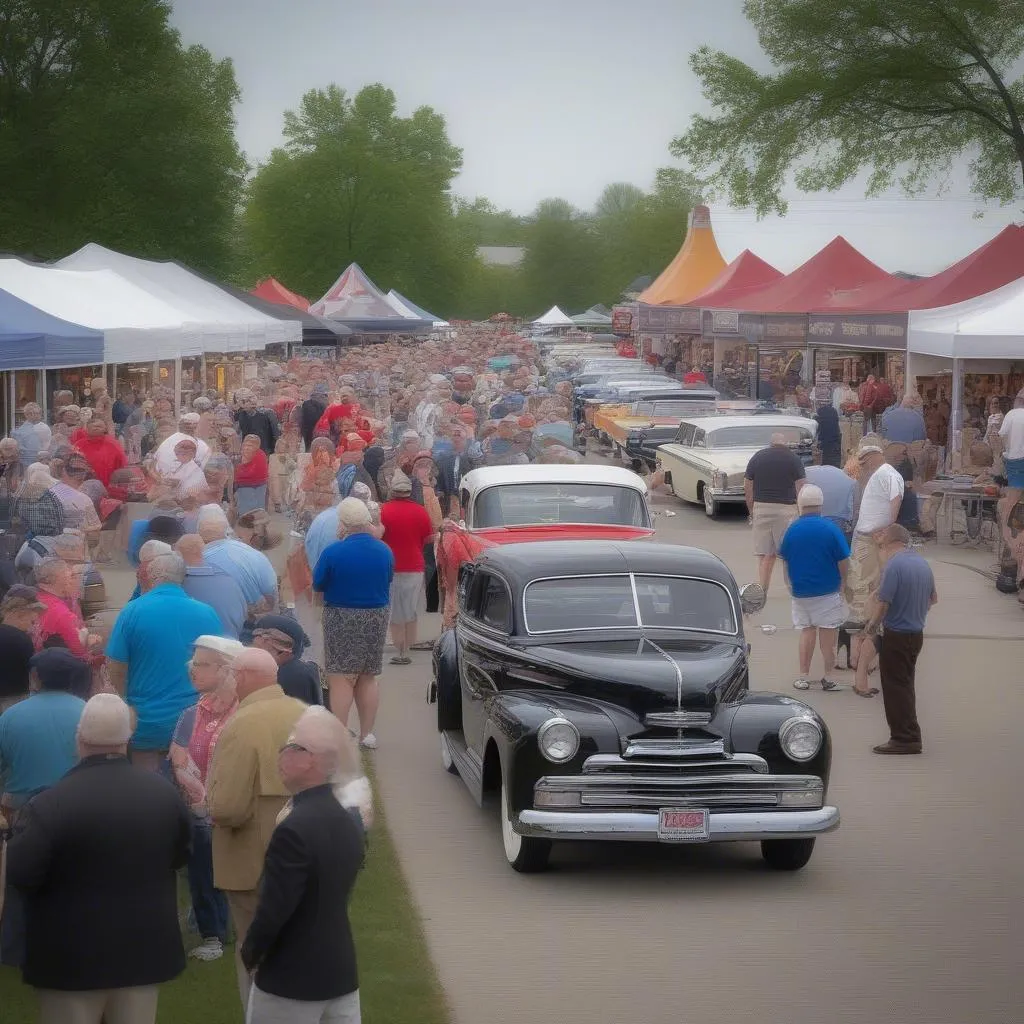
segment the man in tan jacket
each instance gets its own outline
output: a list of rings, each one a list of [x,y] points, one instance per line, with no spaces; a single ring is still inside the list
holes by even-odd
[[[289,796],[278,773],[278,755],[307,706],[302,701],[286,696],[277,682],[278,667],[273,657],[264,650],[249,648],[236,657],[233,668],[239,701],[238,711],[226,725],[217,743],[208,780],[208,808],[213,821],[213,861],[215,886],[226,894],[236,938],[236,966],[243,1011],[247,1003],[250,980],[239,954],[257,906],[257,891],[267,848],[279,814]]]

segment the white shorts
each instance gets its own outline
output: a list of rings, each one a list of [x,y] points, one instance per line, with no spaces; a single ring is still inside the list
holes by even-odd
[[[810,598],[792,598],[792,615],[794,627],[799,629],[814,628],[836,629],[848,620],[849,609],[841,592]]]

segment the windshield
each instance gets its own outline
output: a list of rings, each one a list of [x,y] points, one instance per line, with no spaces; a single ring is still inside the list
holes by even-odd
[[[737,633],[736,619],[731,598],[725,587],[715,581],[682,577],[635,575],[636,604],[628,575],[565,578],[535,581],[527,586],[524,599],[527,631],[539,633],[610,629],[638,629],[637,604],[642,625],[655,629],[684,629],[731,634]]]
[[[635,415],[641,416],[646,415],[663,417],[682,417],[694,414],[694,408],[695,404],[705,405],[713,409],[716,403],[714,397],[701,395],[691,399],[666,401],[645,401],[636,403]]]
[[[472,524],[474,529],[547,524],[586,524],[649,527],[649,519],[643,495],[632,487],[577,483],[526,483],[493,486],[481,492],[475,502]]]
[[[707,448],[718,448],[747,447],[754,448],[770,446],[773,434],[783,434],[788,444],[808,443],[813,440],[813,431],[808,427],[783,425],[768,423],[763,424],[723,427],[709,432],[707,436]]]

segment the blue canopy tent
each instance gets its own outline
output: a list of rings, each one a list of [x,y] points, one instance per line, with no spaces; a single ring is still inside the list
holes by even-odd
[[[104,332],[65,321],[40,310],[10,293],[0,289],[0,370],[41,369],[99,365],[104,362]]]

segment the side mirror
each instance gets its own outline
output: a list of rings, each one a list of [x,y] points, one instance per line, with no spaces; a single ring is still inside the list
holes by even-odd
[[[766,603],[766,594],[764,589],[760,584],[753,583],[744,585],[740,590],[740,599],[742,612],[748,615],[762,610]]]

